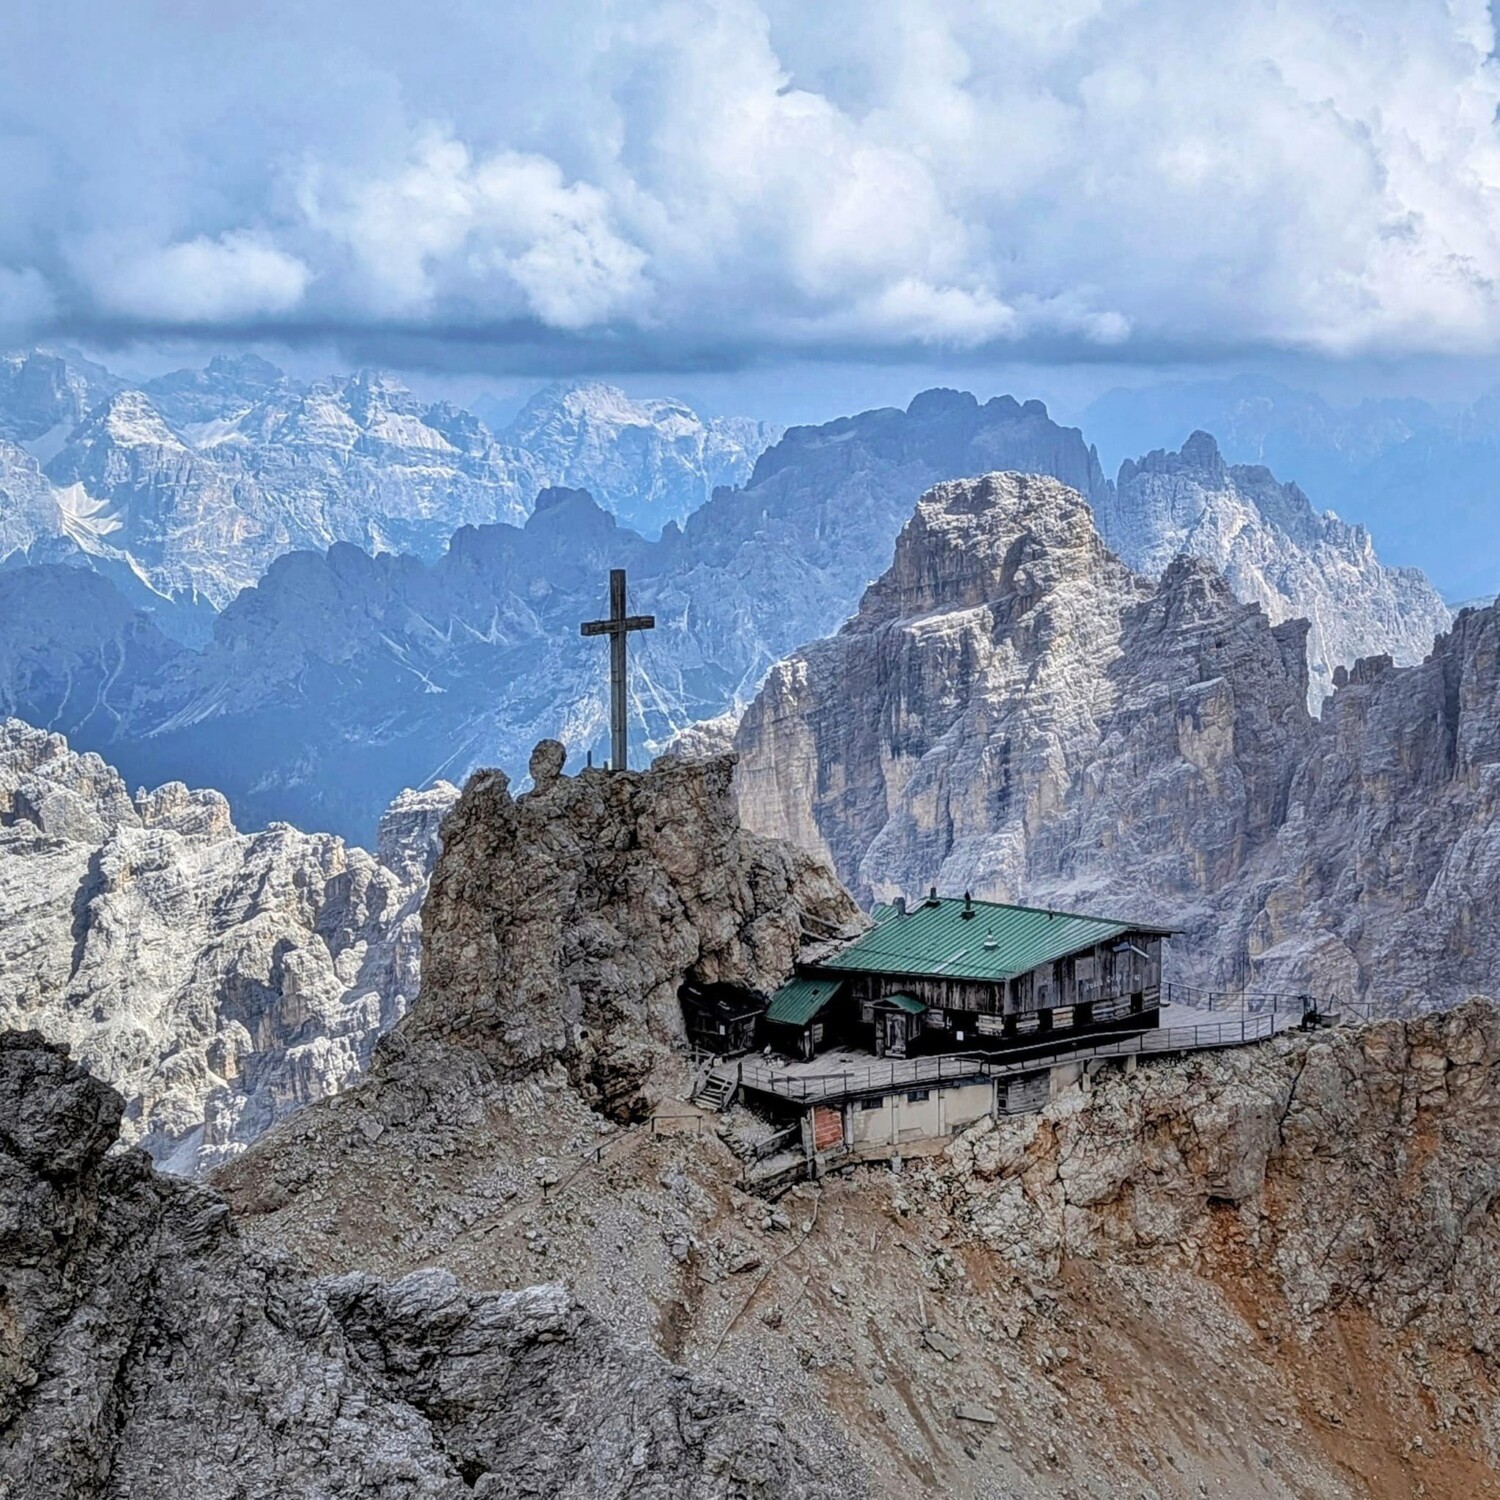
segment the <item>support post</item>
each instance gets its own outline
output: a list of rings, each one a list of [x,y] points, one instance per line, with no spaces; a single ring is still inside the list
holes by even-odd
[[[611,698],[611,769],[624,770],[628,765],[626,698],[627,667],[625,629],[615,629],[610,636]],[[613,569],[610,574],[610,620],[623,622],[626,614],[626,575],[624,569]]]

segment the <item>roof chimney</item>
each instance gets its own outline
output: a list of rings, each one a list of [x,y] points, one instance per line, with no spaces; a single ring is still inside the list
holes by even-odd
[[[906,903],[903,895],[896,895],[893,900],[892,905],[894,913],[897,917],[904,917],[906,914]]]
[[[964,893],[964,907],[961,914],[964,919],[971,919],[976,915],[973,906],[971,893],[967,889]]]

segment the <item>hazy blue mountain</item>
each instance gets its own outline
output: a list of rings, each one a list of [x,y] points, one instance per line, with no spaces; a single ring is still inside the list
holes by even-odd
[[[669,399],[634,399],[613,386],[592,382],[550,386],[533,397],[504,429],[503,440],[530,455],[550,485],[583,488],[624,523],[654,538],[668,521],[682,522],[721,486],[735,486],[747,481],[759,456],[780,437],[782,429],[743,417],[703,418],[683,402]]]
[[[1500,391],[1458,412],[1446,412],[1418,399],[1368,400],[1345,407],[1263,376],[1244,376],[1228,381],[1167,383],[1106,393],[1087,408],[1083,425],[1111,463],[1156,447],[1175,449],[1195,428],[1212,432],[1228,462],[1266,466],[1351,523],[1360,524],[1378,538],[1386,561],[1421,568],[1450,602],[1496,595],[1500,582]]]
[[[717,490],[710,501],[648,541],[577,489],[546,489],[525,521],[460,527],[435,557],[372,552],[348,542],[282,554],[220,613],[202,650],[185,650],[139,628],[117,592],[103,604],[102,579],[68,580],[69,569],[15,569],[12,598],[31,588],[21,649],[13,650],[0,612],[0,679],[0,710],[67,732],[78,748],[103,750],[131,781],[216,783],[229,797],[242,827],[278,818],[367,840],[394,792],[493,763],[521,775],[535,740],[556,734],[578,755],[606,749],[605,651],[577,627],[604,609],[608,568],[629,569],[632,607],[657,615],[657,629],[632,642],[632,711],[638,756],[688,725],[748,701],[768,668],[802,643],[829,635],[854,611],[869,581],[884,571],[918,497],[935,483],[1003,469],[1050,474],[1082,493],[1118,544],[1151,567],[1183,548],[1237,568],[1242,592],[1280,613],[1329,618],[1355,600],[1363,610],[1331,649],[1353,656],[1412,645],[1442,610],[1413,580],[1405,593],[1375,559],[1366,536],[1313,513],[1304,496],[1262,471],[1227,470],[1207,437],[1175,455],[1153,454],[1112,485],[1080,431],[1053,423],[1043,404],[933,390],[901,409],[878,409],[816,427],[795,427],[760,457],[743,488]],[[346,410],[372,432],[400,407],[400,394],[372,383],[306,394],[325,415]],[[185,507],[193,500],[197,460],[191,453],[170,474]],[[44,645],[49,629],[68,645],[50,663]],[[142,391],[117,394],[105,410],[148,400]]]
[[[226,356],[134,386],[75,356],[36,350],[0,361],[0,561],[67,560],[107,570],[168,631],[201,643],[204,609],[220,609],[288,551],[351,542],[367,550],[405,552],[434,561],[458,526],[525,521],[540,489],[584,481],[606,509],[656,532],[706,500],[716,485],[742,482],[776,430],[743,418],[705,420],[678,401],[635,401],[606,386],[550,387],[533,399],[500,438],[477,415],[446,402],[426,401],[389,376],[369,371],[303,383],[256,354]]]
[[[633,697],[638,742],[656,742],[749,696],[767,667],[804,640],[828,633],[853,609],[866,583],[888,563],[896,535],[921,491],[940,479],[993,468],[1050,466],[1071,483],[1102,494],[1103,476],[1079,433],[1053,425],[1041,404],[929,391],[906,410],[877,410],[819,428],[795,428],[759,462],[747,487],[725,491],[656,541],[643,540],[579,491],[548,490],[525,523],[462,527],[437,559],[371,554],[349,544],[282,556],[217,617],[211,642],[202,651],[147,649],[127,636],[123,600],[106,611],[53,569],[36,628],[76,635],[69,659],[123,663],[78,733],[81,704],[66,667],[0,676],[0,708],[74,734],[79,748],[105,749],[129,780],[204,780],[210,768],[246,827],[277,818],[368,838],[392,784],[398,789],[494,762],[520,774],[535,740],[558,734],[580,754],[606,744],[605,661],[599,642],[579,637],[578,623],[603,611],[608,567],[628,567],[634,605],[658,616],[658,629],[635,643]],[[8,648],[0,615],[0,660]]]

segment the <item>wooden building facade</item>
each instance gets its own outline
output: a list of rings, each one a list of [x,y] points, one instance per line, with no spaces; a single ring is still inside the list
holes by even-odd
[[[880,1056],[905,1056],[914,1051],[985,1049],[1050,1035],[1117,1028],[1142,1029],[1157,1025],[1161,996],[1162,946],[1171,929],[1112,919],[959,898],[939,898],[935,893],[908,909],[902,901],[877,909],[874,929],[816,965],[807,966],[769,1002],[768,1023],[780,1009],[799,1016],[815,996],[816,1016],[803,1017],[792,1046],[770,1034],[773,1046],[809,1058],[832,1037],[854,1041]]]

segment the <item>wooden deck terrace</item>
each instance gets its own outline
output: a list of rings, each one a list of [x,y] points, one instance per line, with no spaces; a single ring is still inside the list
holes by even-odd
[[[1011,1049],[1001,1052],[966,1052],[856,1063],[852,1054],[836,1068],[829,1068],[830,1057],[778,1064],[754,1057],[720,1065],[714,1071],[732,1078],[742,1090],[803,1104],[835,1102],[864,1095],[889,1093],[904,1088],[1010,1078],[1065,1064],[1104,1059],[1178,1054],[1234,1048],[1260,1042],[1296,1025],[1302,1017],[1284,1012],[1249,1013],[1202,1024],[1162,1026],[1124,1035],[1117,1034],[1071,1044]]]

